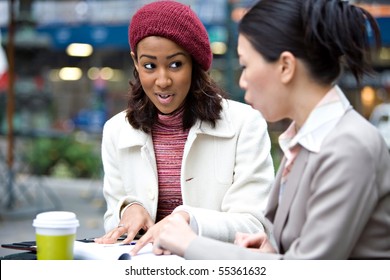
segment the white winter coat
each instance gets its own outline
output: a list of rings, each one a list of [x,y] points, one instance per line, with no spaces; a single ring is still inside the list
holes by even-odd
[[[233,242],[236,231],[247,232],[256,232],[263,229],[264,221],[263,212],[267,204],[268,196],[274,176],[273,162],[270,153],[270,141],[267,129],[267,124],[259,112],[253,109],[248,105],[226,99],[223,103],[223,110],[215,128],[208,123],[198,121],[190,130],[185,144],[181,172],[181,187],[183,204],[195,220],[198,226],[198,234],[224,241]],[[106,122],[103,132],[102,147],[102,157],[104,169],[104,184],[103,191],[107,204],[107,210],[104,216],[104,224],[106,232],[119,225],[120,217],[120,210],[123,205],[136,202],[142,205],[149,213],[153,220],[156,216],[158,197],[158,180],[154,150],[151,135],[134,128],[128,123],[125,117],[125,112],[121,112]]]

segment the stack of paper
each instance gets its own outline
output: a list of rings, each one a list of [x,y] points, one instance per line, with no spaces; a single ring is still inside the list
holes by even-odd
[[[92,242],[88,243],[77,241],[75,241],[74,248],[74,259],[77,260],[125,260],[145,258],[167,257],[179,259],[184,259],[180,257],[175,255],[162,255],[164,256],[155,255],[152,251],[153,246],[151,242],[140,250],[136,256],[131,256],[129,252],[136,245],[118,243],[112,244],[100,244]]]

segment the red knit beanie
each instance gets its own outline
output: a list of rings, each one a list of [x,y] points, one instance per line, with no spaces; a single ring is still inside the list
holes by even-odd
[[[157,1],[144,6],[135,13],[130,22],[129,31],[129,40],[131,51],[136,52],[136,44],[144,38],[150,36],[160,36],[171,40],[186,50],[192,57],[206,71],[209,69],[212,61],[212,55],[208,35],[204,26],[193,10],[189,6],[173,1]]]

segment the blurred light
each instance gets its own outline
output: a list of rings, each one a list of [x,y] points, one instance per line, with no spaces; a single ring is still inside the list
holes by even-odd
[[[100,76],[100,72],[99,68],[95,67],[91,67],[88,71],[87,74],[89,79],[94,80],[98,79]]]
[[[74,67],[64,67],[59,71],[59,75],[60,79],[67,81],[72,81],[79,80],[82,76],[82,71],[80,68]]]
[[[66,51],[69,56],[83,57],[87,57],[91,55],[93,51],[93,47],[91,45],[87,44],[76,43],[72,43],[67,47]]]
[[[109,80],[113,77],[114,73],[112,68],[108,67],[105,67],[101,69],[100,75],[103,80]]]
[[[109,67],[105,67],[100,69],[96,67],[92,67],[88,70],[87,74],[89,79],[94,80],[102,79],[103,80],[108,80],[114,82],[116,82],[123,81],[124,77],[123,71],[118,69],[113,69]]]
[[[211,49],[213,53],[214,54],[218,55],[222,55],[226,53],[227,49],[227,45],[223,42],[214,42],[212,43],[211,44]]]
[[[375,91],[372,87],[368,86],[366,86],[362,89],[361,94],[361,100],[364,106],[369,107],[373,105],[375,100]]]

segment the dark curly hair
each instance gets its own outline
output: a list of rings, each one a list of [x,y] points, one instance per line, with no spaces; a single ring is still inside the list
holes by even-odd
[[[222,99],[227,97],[227,93],[210,77],[209,73],[203,70],[197,62],[193,59],[192,80],[190,88],[184,104],[183,125],[184,130],[191,128],[197,120],[206,121],[210,123],[214,127],[218,119],[220,119],[220,113],[222,109]],[[126,111],[126,117],[129,122],[135,129],[140,129],[148,134],[151,130],[153,125],[157,120],[158,110],[145,93],[142,87],[137,70],[134,69],[134,75],[135,81],[130,81],[129,99]]]

